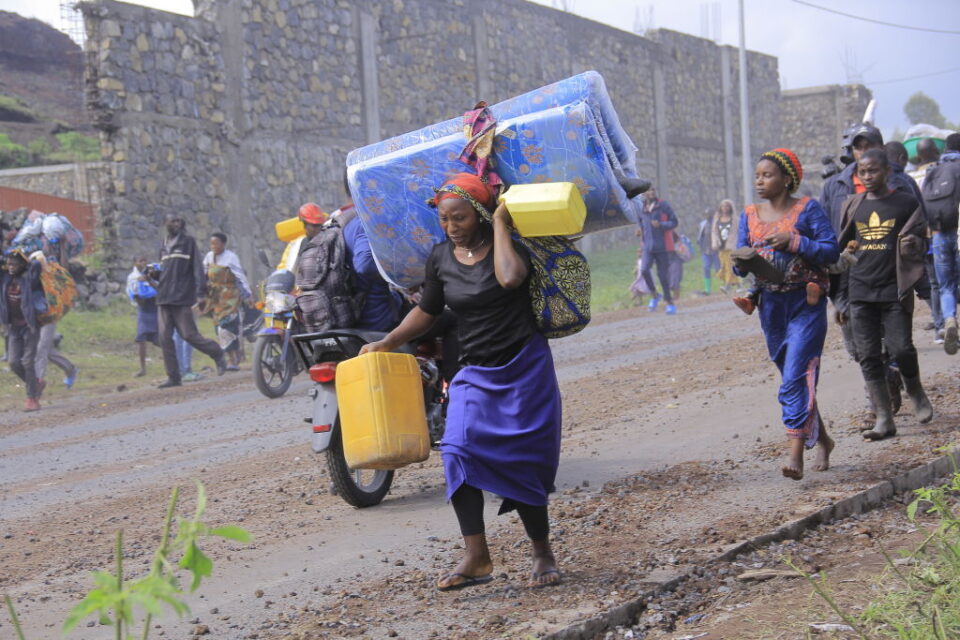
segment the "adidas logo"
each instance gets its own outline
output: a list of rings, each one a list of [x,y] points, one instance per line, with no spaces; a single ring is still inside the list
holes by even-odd
[[[871,241],[875,241],[883,239],[893,228],[895,224],[895,219],[881,221],[878,214],[874,211],[870,216],[867,223],[856,222],[857,232],[866,240]]]

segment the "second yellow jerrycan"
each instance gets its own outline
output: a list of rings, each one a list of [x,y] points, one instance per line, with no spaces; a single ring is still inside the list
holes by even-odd
[[[500,201],[506,203],[518,233],[525,237],[574,235],[582,231],[586,214],[586,208],[580,192],[572,182],[554,182],[552,183],[520,184],[513,185],[500,197]]]
[[[336,368],[336,388],[344,456],[348,466],[353,469],[395,469],[416,462],[426,460],[430,452],[430,443],[424,404],[423,385],[420,370],[415,357],[409,354],[370,352],[342,362]]]
[[[298,217],[294,217],[282,221],[275,224],[275,231],[278,238],[281,242],[288,243],[306,234],[302,219]]]

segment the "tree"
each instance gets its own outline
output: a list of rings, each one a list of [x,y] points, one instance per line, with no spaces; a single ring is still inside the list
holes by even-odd
[[[916,124],[923,123],[932,125],[939,128],[950,128],[948,123],[942,114],[938,103],[933,99],[922,92],[918,91],[912,95],[904,105],[904,112],[911,124]]]

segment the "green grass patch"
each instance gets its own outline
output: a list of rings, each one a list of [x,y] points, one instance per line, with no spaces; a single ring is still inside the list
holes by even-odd
[[[34,122],[40,118],[18,99],[14,97],[0,94],[0,114],[3,114],[5,119],[21,122]]]
[[[592,292],[591,299],[591,309],[594,313],[628,308],[635,304],[629,289],[635,278],[637,255],[635,247],[592,253],[587,256],[591,269]],[[683,278],[681,282],[681,295],[688,295],[695,291],[701,291],[703,287],[702,276],[702,261],[700,255],[696,255],[691,261],[684,264]],[[654,274],[656,285],[660,287],[659,281]],[[715,278],[714,287],[719,286]]]

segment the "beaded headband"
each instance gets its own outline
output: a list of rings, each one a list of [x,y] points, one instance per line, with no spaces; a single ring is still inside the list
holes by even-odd
[[[788,187],[788,191],[792,193],[797,190],[803,177],[803,171],[802,166],[798,158],[791,150],[784,148],[778,148],[761,154],[761,159],[769,160],[778,166],[784,174],[790,177],[791,183]]]

